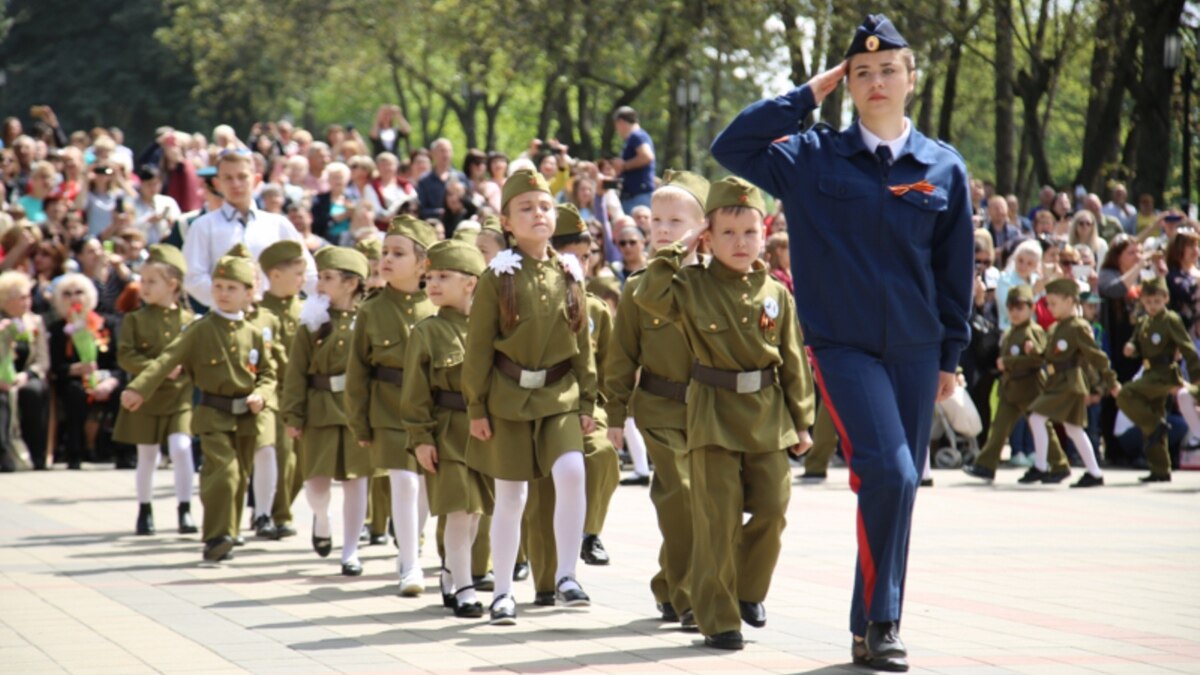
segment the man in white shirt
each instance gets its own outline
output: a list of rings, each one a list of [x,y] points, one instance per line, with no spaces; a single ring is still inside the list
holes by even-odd
[[[138,169],[136,174],[139,179],[138,195],[134,202],[134,226],[144,234],[148,245],[158,243],[167,237],[181,214],[178,204],[174,198],[160,193],[162,182],[158,168],[153,165],[144,165]]]
[[[1136,231],[1137,209],[1127,201],[1128,194],[1125,184],[1117,182],[1113,185],[1111,191],[1112,200],[1103,206],[1102,213],[1107,216],[1111,216],[1117,218],[1125,232],[1133,235]]]
[[[204,306],[212,306],[211,275],[219,258],[237,243],[245,243],[255,261],[263,249],[280,240],[291,239],[304,244],[304,240],[286,217],[259,210],[254,205],[252,194],[260,178],[254,172],[251,156],[245,150],[226,150],[217,159],[217,187],[224,196],[226,202],[218,209],[202,216],[190,225],[182,250],[189,269],[184,280],[185,291]],[[307,266],[304,290],[309,296],[315,293],[317,272],[315,263],[305,248]],[[260,270],[259,277],[259,289],[266,289],[269,283]]]

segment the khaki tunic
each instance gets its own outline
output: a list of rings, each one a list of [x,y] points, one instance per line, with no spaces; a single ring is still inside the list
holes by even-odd
[[[1090,324],[1080,317],[1072,317],[1056,322],[1049,331],[1044,359],[1048,376],[1043,392],[1030,406],[1030,411],[1041,414],[1055,422],[1084,426],[1086,422],[1086,402],[1089,390],[1084,366],[1094,367],[1104,383],[1104,389],[1109,390],[1116,386],[1117,377],[1110,367],[1107,355],[1096,345]],[[1076,367],[1064,368],[1053,364],[1071,359],[1077,362]]]
[[[345,394],[345,410],[349,426],[357,439],[372,441],[370,447],[372,466],[377,469],[419,470],[415,458],[408,450],[409,444],[399,411],[402,401],[401,386],[372,378],[372,369],[376,366],[403,369],[410,332],[418,322],[435,313],[436,309],[423,291],[408,293],[386,286],[372,294],[361,304],[355,326],[347,370],[347,386]]]
[[[297,455],[302,445],[286,435],[282,415],[277,418],[275,444],[279,487],[276,491],[271,515],[276,524],[290,523],[292,519],[291,505],[303,487],[303,472],[297,469]],[[282,387],[285,379],[289,356],[299,325],[299,316],[303,302],[296,296],[282,298],[267,292],[257,306],[258,311],[275,315],[279,334],[274,341],[282,348],[275,350],[277,378],[280,383],[279,395],[282,403]]]
[[[1187,384],[1183,378],[1178,363],[1180,355],[1185,362],[1191,382],[1196,382],[1200,377],[1200,357],[1190,336],[1178,314],[1170,310],[1165,310],[1154,316],[1145,315],[1138,320],[1129,343],[1134,349],[1133,358],[1143,359],[1145,368],[1142,375],[1136,382],[1143,382],[1147,385],[1156,385],[1168,391]],[[1168,357],[1172,358],[1171,363],[1163,365],[1151,362]]]
[[[192,404],[192,380],[188,374],[182,373],[177,379],[164,381],[153,398],[148,398],[136,413],[121,407],[113,433],[114,441],[133,444],[164,444],[169,435],[176,433],[191,434]],[[153,305],[147,305],[127,315],[122,320],[117,349],[118,365],[131,377],[137,376],[196,318],[191,311],[181,306],[171,309]]]
[[[793,298],[783,285],[769,275],[761,261],[756,261],[752,270],[745,274],[733,271],[714,259],[707,265],[693,265],[681,268],[685,251],[681,243],[659,251],[651,261],[633,295],[636,303],[651,314],[680,324],[694,359],[704,366],[731,371],[777,368],[776,383],[754,394],[745,394],[692,381],[688,388],[687,431],[689,449],[715,445],[742,452],[774,452],[797,444],[797,432],[807,430],[814,421],[814,400],[812,375],[803,351]],[[767,304],[775,306],[777,316],[770,318],[765,312]]]
[[[1021,325],[1014,325],[1005,333],[1000,346],[1001,357],[1004,367],[1000,385],[1000,396],[1006,401],[1024,410],[1040,395],[1046,376],[1042,368],[1044,359],[1043,354],[1046,347],[1046,333],[1040,326],[1030,320]],[[1033,344],[1033,352],[1026,354],[1024,346],[1027,341]]]
[[[303,443],[306,450],[302,455],[301,468],[304,480],[317,476],[345,480],[372,475],[369,451],[357,445],[349,430],[343,408],[344,396],[342,392],[332,392],[309,387],[309,375],[343,375],[346,371],[355,320],[355,312],[330,309],[329,334],[320,338],[302,324],[292,345],[288,371],[284,381],[281,411],[285,426],[303,429]]]
[[[469,513],[492,513],[493,491],[490,481],[466,465],[466,448],[469,435],[469,422],[466,412],[436,406],[433,396],[434,391],[460,392],[467,328],[467,317],[453,308],[441,307],[437,314],[418,323],[411,333],[407,352],[400,415],[407,431],[411,449],[421,445],[435,445],[438,454],[437,473],[429,474],[424,471],[431,513],[439,516],[462,511]]]
[[[463,389],[467,399],[469,419],[490,419],[493,435],[489,442],[468,439],[467,464],[486,475],[507,480],[530,480],[548,475],[555,460],[567,451],[583,449],[578,415],[592,415],[596,402],[597,378],[586,319],[580,331],[572,331],[567,314],[567,281],[557,256],[552,251],[545,261],[522,257],[522,267],[512,274],[518,308],[515,327],[503,328],[499,310],[502,284],[499,273],[488,269],[480,279],[472,306],[463,371]],[[496,352],[502,353],[524,368],[539,371],[569,360],[573,370],[557,382],[538,389],[524,389],[514,380],[493,369]]]

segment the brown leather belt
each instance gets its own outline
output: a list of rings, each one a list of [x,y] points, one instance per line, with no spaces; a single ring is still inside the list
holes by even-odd
[[[372,372],[372,378],[378,380],[383,381],[396,386],[402,386],[404,369],[378,365],[373,367]]]
[[[1041,372],[1041,368],[1035,367],[1022,370],[1017,370],[1009,373],[1009,380],[1019,380],[1028,378]]]
[[[433,390],[433,397],[434,404],[439,407],[451,410],[465,412],[467,409],[465,398],[461,392],[442,390]]]
[[[343,373],[334,375],[308,375],[308,386],[313,389],[337,393],[345,392],[346,375]]]
[[[1051,376],[1057,372],[1075,368],[1079,365],[1077,359],[1066,359],[1064,360],[1047,362],[1046,370]]]
[[[239,415],[247,414],[249,410],[247,402],[247,397],[230,397],[222,396],[201,391],[199,398],[199,404],[205,406],[230,414]]]
[[[648,371],[643,367],[640,374],[639,388],[653,395],[684,403],[686,403],[688,384],[673,381],[656,375]]]
[[[1149,369],[1155,367],[1170,366],[1175,364],[1178,359],[1175,353],[1164,353],[1156,357],[1143,359],[1143,364],[1146,369]]]
[[[743,394],[756,393],[774,384],[776,377],[775,369],[771,368],[763,370],[741,371],[732,371],[713,368],[694,363],[692,373],[692,378],[703,384],[722,388]]]
[[[527,370],[503,354],[497,351],[494,362],[497,370],[514,380],[524,389],[536,389],[551,385],[564,377],[572,369],[570,361],[564,361],[543,370]]]

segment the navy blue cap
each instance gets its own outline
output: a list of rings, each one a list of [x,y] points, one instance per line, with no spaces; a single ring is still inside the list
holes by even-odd
[[[217,171],[215,166],[207,166],[196,170],[196,176],[202,179],[210,180],[216,177]]]
[[[905,48],[909,46],[890,20],[881,14],[867,15],[861,25],[857,28],[853,39],[846,53],[846,58],[857,54]]]

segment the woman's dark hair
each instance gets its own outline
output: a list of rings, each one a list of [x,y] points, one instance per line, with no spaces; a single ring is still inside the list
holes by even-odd
[[[1122,233],[1113,238],[1102,262],[1100,269],[1106,269],[1120,271],[1119,261],[1121,256],[1128,247],[1136,244],[1136,240],[1128,235]]]
[[[66,262],[68,255],[66,248],[61,244],[55,241],[43,241],[37,245],[33,255],[44,255],[51,258],[54,262],[54,268],[59,275],[66,272]]]
[[[501,152],[494,151],[487,153],[487,168],[490,175],[492,169],[493,163],[500,160],[507,162],[509,161],[507,155]]]
[[[160,172],[157,166],[149,164],[145,164],[137,168],[136,175],[140,181],[153,180],[160,177]]]
[[[74,258],[80,254],[85,245],[92,241],[100,242],[97,237],[90,234],[71,242],[69,246],[71,257]]]
[[[1183,264],[1182,262],[1185,251],[1191,246],[1200,243],[1200,236],[1192,227],[1181,227],[1169,244],[1166,255],[1167,264],[1169,269],[1181,269]]]
[[[464,159],[462,171],[468,178],[471,176],[471,170],[473,166],[480,165],[484,166],[485,172],[487,171],[488,157],[480,150],[472,148],[468,150]]]

